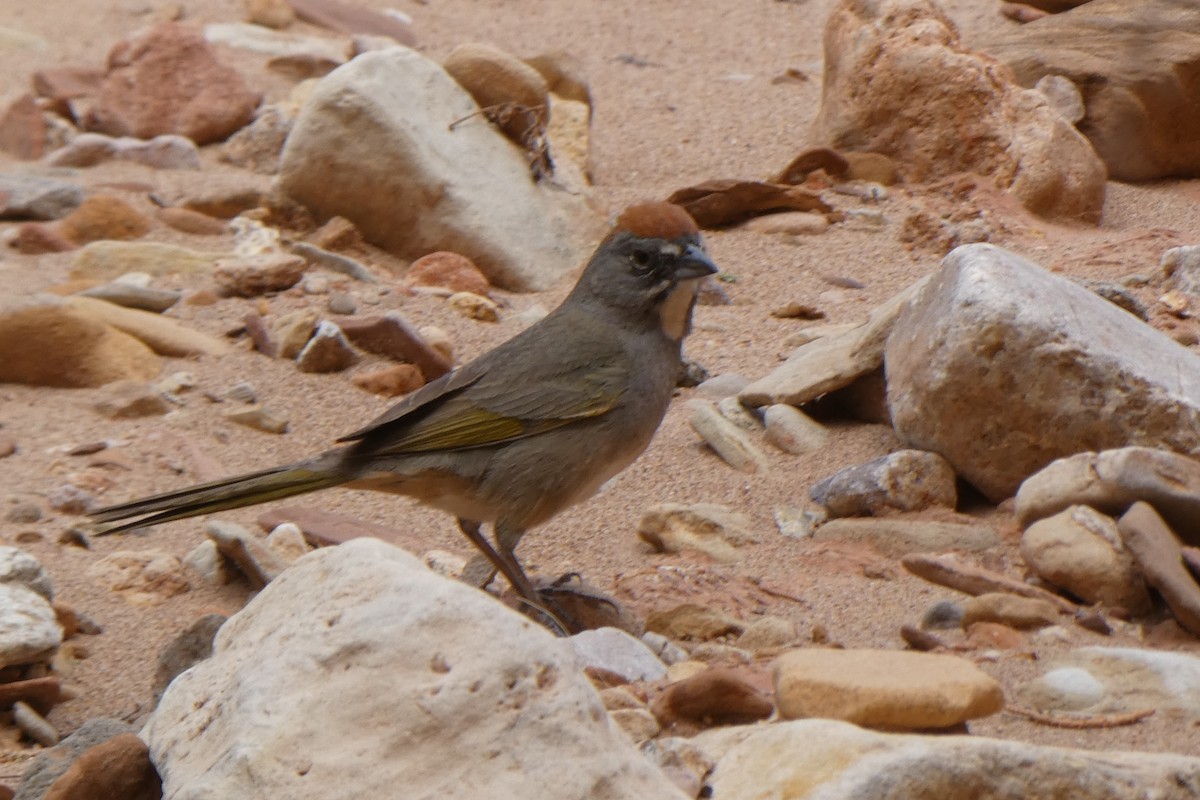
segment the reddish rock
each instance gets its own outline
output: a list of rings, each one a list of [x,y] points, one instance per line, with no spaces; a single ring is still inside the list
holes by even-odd
[[[0,118],[0,148],[23,160],[34,160],[42,157],[45,149],[46,125],[33,94],[26,94],[14,101]]]
[[[151,762],[146,744],[135,733],[123,733],[85,750],[74,762],[49,788],[44,796],[46,800],[156,800],[162,796],[160,777]]]
[[[104,78],[103,70],[87,67],[62,67],[38,71],[33,74],[32,81],[35,91],[40,97],[49,102],[51,110],[65,117],[74,119],[71,110],[71,101],[86,97],[93,97],[98,94]]]
[[[76,245],[61,235],[53,226],[42,223],[23,223],[18,227],[16,235],[10,244],[14,249],[23,254],[36,254],[56,252],[63,252],[76,249]]]
[[[152,222],[127,202],[117,197],[108,195],[97,195],[86,199],[81,205],[58,223],[57,230],[66,239],[79,245],[102,240],[130,240],[140,238],[152,228]]]
[[[222,294],[229,296],[251,297],[267,293],[286,290],[297,283],[303,275],[308,265],[304,258],[286,253],[263,253],[253,256],[224,258],[217,261],[214,267],[213,276]]]
[[[59,678],[54,676],[48,676],[39,678],[0,683],[0,708],[9,709],[15,702],[22,701],[42,711],[46,711],[61,699],[61,684]]]
[[[769,689],[770,678],[747,669],[731,668],[710,668],[693,676],[669,685],[651,706],[651,710],[664,726],[680,721],[726,723],[743,723],[768,718],[775,708]]]
[[[199,29],[167,21],[116,45],[109,54],[107,74],[94,107],[83,122],[87,129],[111,135],[149,139],[162,134],[178,134],[190,138],[198,145],[222,140],[248,123],[260,101],[260,95],[249,89],[237,71],[218,63]]]
[[[448,289],[454,292],[471,292],[478,295],[486,295],[491,288],[487,278],[470,259],[460,254],[447,251],[437,251],[424,256],[413,262],[406,274],[406,280],[410,285],[439,287]]]
[[[1028,642],[1027,635],[1007,625],[997,622],[981,621],[970,624],[967,629],[966,644],[974,649],[987,650],[1017,650],[1025,647]]]
[[[383,316],[358,319],[351,318],[339,321],[342,331],[353,344],[368,352],[415,364],[421,371],[427,381],[431,381],[450,371],[452,365],[435,349],[399,313],[391,312]]]
[[[388,397],[394,397],[414,391],[426,383],[419,368],[412,364],[403,363],[394,365],[381,369],[357,374],[352,377],[353,383],[368,392]]]

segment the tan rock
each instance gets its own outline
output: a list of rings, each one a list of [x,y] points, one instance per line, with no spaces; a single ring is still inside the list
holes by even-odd
[[[1150,609],[1150,600],[1141,575],[1123,542],[1114,520],[1088,506],[1074,505],[1053,516],[1035,522],[1023,533],[1020,547],[1022,556],[1038,576],[1052,584],[1061,587],[1089,604],[1100,603],[1109,607],[1123,608],[1135,615],[1143,614]]]
[[[1015,512],[1019,521],[1026,527],[1037,520],[1055,515],[1073,505],[1085,505],[1109,515],[1120,515],[1139,499],[1151,503],[1187,543],[1200,544],[1200,462],[1190,456],[1160,448],[1132,446],[1097,452],[1082,452],[1054,460],[1022,482],[1016,498]]]
[[[227,231],[226,222],[190,209],[175,207],[161,209],[158,213],[159,219],[169,226],[186,233],[205,236],[220,235]]]
[[[849,385],[859,378],[881,368],[884,360],[884,345],[900,313],[920,291],[928,280],[922,279],[911,285],[872,311],[865,323],[848,330],[838,330],[830,335],[817,338],[796,350],[785,362],[768,375],[753,382],[738,395],[744,405],[757,407],[778,403],[800,406],[825,394]]]
[[[153,222],[127,202],[118,197],[107,195],[94,195],[86,199],[75,210],[58,222],[57,229],[67,239],[79,245],[101,240],[130,240],[139,238],[151,230]]]
[[[671,639],[705,641],[732,632],[740,634],[746,627],[744,623],[717,609],[697,604],[687,603],[654,612],[647,616],[645,624],[646,630],[661,634]]]
[[[784,718],[822,717],[842,720],[869,727],[896,729],[919,729],[949,727],[994,713],[1003,708],[1004,698],[999,684],[969,661],[955,656],[904,651],[812,649],[788,652],[774,662],[773,672],[778,709]]]
[[[486,44],[470,43],[457,46],[446,58],[443,67],[459,84],[468,91],[484,111],[492,110],[490,114],[505,133],[516,142],[523,143],[530,134],[546,127],[550,112],[546,82],[537,70],[508,53]]]
[[[438,251],[421,257],[411,264],[405,275],[405,281],[412,285],[441,287],[456,292],[471,292],[478,295],[486,295],[491,287],[486,277],[470,259],[457,253],[445,251]]]
[[[303,257],[285,253],[264,253],[256,255],[236,258],[219,259],[214,266],[213,276],[222,293],[231,296],[252,297],[271,292],[283,291],[297,284],[309,265]]]
[[[187,248],[155,242],[125,242],[99,241],[88,244],[76,253],[71,263],[71,278],[76,279],[111,280],[130,272],[141,272],[154,276],[176,274],[207,274],[222,254],[201,252]]]
[[[828,520],[816,528],[812,537],[818,541],[848,541],[869,544],[882,553],[895,556],[917,553],[933,553],[954,550],[979,551],[998,546],[1003,542],[994,528],[978,522],[957,523],[899,517],[860,518],[848,517]]]
[[[88,577],[105,588],[122,595],[132,603],[144,605],[157,605],[190,590],[190,584],[185,576],[183,564],[173,555],[159,551],[130,551],[122,550],[107,555],[95,562],[87,571]]]
[[[119,380],[147,380],[156,376],[162,368],[161,359],[142,342],[65,303],[47,298],[3,305],[0,311],[0,381],[45,386],[70,387],[96,387]]]
[[[1138,501],[1118,521],[1118,526],[1126,546],[1133,555],[1148,583],[1160,593],[1181,627],[1200,637],[1200,586],[1182,562],[1182,544],[1151,505]]]
[[[714,504],[693,504],[666,503],[653,506],[644,514],[638,526],[638,537],[661,552],[677,552],[693,550],[707,554],[719,561],[728,563],[740,559],[736,549],[739,545],[757,542],[761,540],[751,529],[749,518],[727,507]]]
[[[466,318],[484,322],[497,322],[499,318],[498,307],[495,302],[486,297],[467,291],[460,291],[450,296],[447,300],[448,305]]]
[[[964,600],[962,625],[964,629],[978,622],[989,622],[1000,623],[1016,629],[1026,629],[1044,627],[1059,623],[1059,611],[1051,602],[1032,598],[1027,598],[1005,593],[988,593]]]
[[[387,397],[395,397],[412,392],[424,385],[425,381],[419,368],[411,364],[396,364],[381,369],[355,374],[351,380],[357,386],[369,392]]]
[[[687,739],[659,740],[665,760],[678,749],[698,751],[716,767],[707,773],[705,783],[712,788],[712,797],[724,800],[813,800],[821,797],[842,800],[879,800],[883,797],[919,799],[985,797],[1069,797],[1073,800],[1141,800],[1148,795],[1183,800],[1191,789],[1179,789],[1178,775],[1194,775],[1200,768],[1200,760],[1193,756],[1137,752],[1108,752],[1045,746],[979,736],[878,733],[838,721],[815,719],[713,729]]]
[[[1106,169],[1088,142],[1039,92],[1019,86],[1011,73],[964,46],[955,25],[932,0],[882,0],[871,3],[843,1],[836,6],[827,20],[824,36],[825,62],[822,102],[814,128],[815,139],[834,147],[883,153],[903,164],[907,180],[924,182],[966,172],[991,175],[1032,212],[1045,216],[1098,222],[1104,198]]]
[[[173,319],[149,312],[120,306],[101,300],[74,295],[66,301],[73,308],[119,330],[137,338],[161,355],[181,357],[200,355],[220,356],[228,352],[228,346],[222,341],[190,328]]]

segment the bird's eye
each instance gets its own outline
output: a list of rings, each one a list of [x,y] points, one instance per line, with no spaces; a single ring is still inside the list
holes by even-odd
[[[640,274],[644,274],[650,270],[652,266],[652,259],[649,253],[642,250],[634,250],[630,256],[635,272]]]

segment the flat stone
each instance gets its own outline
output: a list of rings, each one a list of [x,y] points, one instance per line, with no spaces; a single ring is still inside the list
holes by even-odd
[[[677,552],[692,550],[704,553],[721,562],[730,563],[741,558],[735,549],[740,545],[762,541],[753,531],[748,517],[727,507],[714,504],[693,504],[665,503],[653,506],[644,514],[638,526],[639,538],[661,552]]]
[[[382,316],[339,321],[342,331],[353,344],[368,352],[386,356],[390,358],[415,364],[421,371],[427,381],[431,381],[450,371],[454,362],[440,352],[398,312],[389,312]]]
[[[1045,600],[1030,598],[1004,593],[988,593],[967,599],[963,604],[962,628],[966,629],[979,622],[989,622],[998,623],[1017,629],[1027,629],[1044,627],[1059,623],[1059,612],[1055,605]]]
[[[753,382],[739,393],[739,399],[748,406],[757,407],[779,403],[800,406],[829,392],[848,386],[857,379],[880,368],[884,361],[884,346],[890,332],[901,312],[926,284],[928,279],[922,279],[905,289],[871,312],[866,322],[854,328],[818,338],[799,348],[781,365],[768,375]]]
[[[832,519],[822,523],[814,531],[813,538],[818,541],[850,541],[869,544],[882,553],[893,556],[921,553],[935,553],[953,550],[979,551],[1002,545],[1002,540],[994,528],[980,523],[956,523],[894,517],[876,518],[844,518]]]
[[[1200,586],[1182,562],[1182,544],[1151,505],[1138,501],[1118,521],[1118,526],[1126,546],[1133,555],[1144,575],[1147,583],[1159,592],[1181,626],[1193,634],[1200,637]]]
[[[76,184],[51,178],[10,174],[0,174],[0,219],[18,220],[22,219],[43,220],[60,219],[82,203],[85,197],[84,189]]]
[[[176,304],[183,297],[181,292],[135,286],[121,282],[114,282],[90,288],[78,293],[83,296],[105,301],[119,306],[157,313],[162,313]]]
[[[128,308],[90,297],[74,296],[67,299],[68,305],[112,327],[137,338],[161,355],[180,357],[200,355],[219,356],[228,352],[229,348],[223,341],[193,329],[174,319],[157,314],[132,308]]]
[[[868,727],[895,729],[918,729],[951,727],[998,712],[1005,702],[1000,685],[968,660],[949,655],[883,650],[836,650],[815,648],[792,651],[775,660],[773,669],[777,704],[782,718],[822,717],[843,720]]]
[[[70,275],[74,279],[112,280],[128,272],[142,272],[155,276],[177,274],[208,274],[223,254],[202,252],[183,247],[154,242],[121,242],[100,241],[90,243],[79,250],[72,259]]]
[[[230,296],[252,297],[271,292],[284,291],[299,282],[308,266],[307,262],[299,256],[283,253],[265,253],[246,257],[220,259],[214,265],[213,276],[221,292]]]
[[[1075,800],[1143,800],[1148,795],[1182,800],[1192,793],[1200,759],[1187,755],[1071,749],[977,736],[879,733],[834,720],[804,719],[747,727],[715,728],[686,739],[658,740],[661,761],[691,759],[714,765],[703,773],[714,798],[729,800],[836,798],[840,800],[878,800],[882,798],[1069,797]]]
[[[1057,514],[1070,506],[1085,505],[1110,515],[1120,515],[1138,500],[1149,502],[1187,543],[1200,544],[1200,462],[1188,456],[1168,450],[1134,446],[1096,452],[1082,452],[1055,460],[1022,482],[1016,498],[1015,512],[1019,521],[1027,526],[1038,520]]]

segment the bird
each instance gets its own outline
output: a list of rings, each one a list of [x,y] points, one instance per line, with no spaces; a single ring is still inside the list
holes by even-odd
[[[620,213],[561,304],[539,321],[479,357],[414,391],[367,425],[338,439],[335,447],[308,459],[101,508],[90,514],[99,534],[109,534],[275,500],[336,486],[406,495],[454,515],[463,534],[527,603],[553,617],[514,554],[525,532],[586,499],[645,451],[667,411],[682,369],[682,342],[691,329],[691,318],[702,281],[719,270],[706,251],[695,221],[683,208],[663,201],[633,204]],[[492,543],[480,530],[490,523]]]

